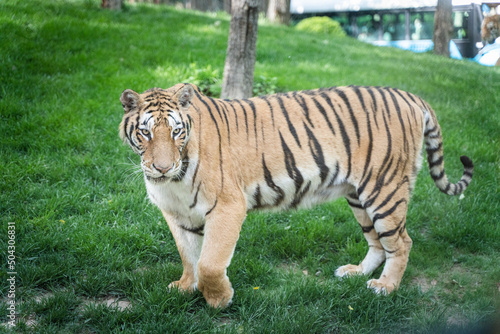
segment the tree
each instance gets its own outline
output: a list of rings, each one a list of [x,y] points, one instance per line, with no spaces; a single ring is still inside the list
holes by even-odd
[[[272,22],[288,25],[290,21],[290,0],[269,0],[267,11],[267,18]]]
[[[452,9],[452,0],[438,0],[434,23],[434,31],[433,35],[434,49],[434,54],[450,57],[450,50],[449,46],[451,37],[453,32]]]
[[[101,7],[103,8],[115,10],[121,10],[123,0],[102,0]]]
[[[248,98],[252,96],[254,72],[256,53],[256,46],[258,26],[259,0],[233,0],[231,4],[231,18],[227,52],[226,57],[223,78],[223,82],[221,94],[221,98]]]

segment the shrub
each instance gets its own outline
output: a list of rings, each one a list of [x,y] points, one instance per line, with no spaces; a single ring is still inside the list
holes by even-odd
[[[345,37],[346,35],[344,31],[338,22],[326,16],[316,17],[307,18],[299,22],[296,27],[297,30],[318,33],[323,33],[338,37]]]

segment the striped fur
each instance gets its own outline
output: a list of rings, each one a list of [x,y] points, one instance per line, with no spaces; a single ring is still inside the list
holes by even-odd
[[[166,90],[155,88],[139,94],[127,89],[120,98],[125,110],[119,136],[140,156],[149,198],[162,210],[171,230],[180,253],[184,268],[183,276],[169,286],[189,291],[199,289],[212,307],[227,306],[231,301],[234,292],[226,275],[246,212],[253,209],[284,209],[306,207],[340,197],[346,197],[369,245],[369,252],[359,265],[346,265],[337,269],[336,275],[340,277],[356,274],[370,274],[385,261],[382,277],[368,281],[368,287],[380,293],[389,293],[398,287],[404,272],[412,242],[406,231],[406,216],[409,199],[421,164],[421,149],[425,145],[431,175],[437,187],[449,196],[462,193],[471,181],[473,169],[471,160],[463,156],[464,174],[458,183],[450,183],[444,171],[442,136],[435,114],[428,104],[415,95],[392,88],[350,86],[289,93],[241,100],[219,100],[202,95],[198,88],[189,84],[180,84]]]

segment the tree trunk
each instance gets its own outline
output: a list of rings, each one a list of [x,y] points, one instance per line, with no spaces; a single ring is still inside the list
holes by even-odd
[[[248,98],[252,96],[254,72],[256,53],[256,46],[258,26],[258,0],[232,0],[231,7],[232,18],[231,18],[227,52],[225,63],[221,96],[223,98]]]
[[[101,7],[103,8],[115,10],[121,10],[122,6],[122,1],[124,0],[102,0],[102,2]]]
[[[434,53],[438,55],[442,55],[450,58],[450,49],[449,45],[451,37],[453,32],[452,9],[452,0],[438,0],[438,3],[435,15],[434,24],[433,43],[434,41]]]
[[[224,11],[225,11],[230,14],[231,14],[231,0],[224,0],[223,7],[224,5]]]
[[[290,0],[269,0],[269,3],[267,11],[267,18],[272,22],[288,25],[290,21]]]

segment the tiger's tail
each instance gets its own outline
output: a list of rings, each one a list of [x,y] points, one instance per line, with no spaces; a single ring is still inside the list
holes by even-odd
[[[434,111],[428,106],[426,106],[424,138],[425,136],[425,146],[427,154],[429,168],[432,179],[441,192],[450,195],[458,195],[464,192],[472,180],[473,172],[473,162],[468,156],[461,156],[460,159],[464,167],[464,171],[460,180],[456,183],[450,183],[445,172],[443,154],[443,142],[440,127],[437,121]]]

